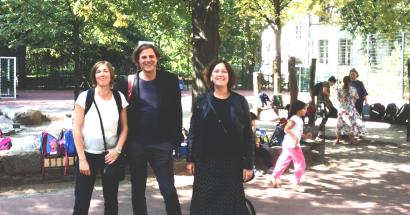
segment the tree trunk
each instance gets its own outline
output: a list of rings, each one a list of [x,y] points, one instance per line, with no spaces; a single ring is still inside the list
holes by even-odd
[[[74,92],[74,100],[76,100],[80,92],[80,86],[82,78],[81,79],[82,75],[80,69],[80,41],[81,43],[80,34],[80,24],[76,17],[75,20],[73,24],[73,43],[74,47],[73,50],[74,54],[73,58],[74,62],[74,81],[75,85]]]
[[[407,126],[407,141],[410,142],[410,112],[408,113]],[[410,59],[408,59],[407,62],[408,79],[409,88],[407,89],[410,89]],[[409,98],[409,105],[410,103],[410,96]]]
[[[247,81],[245,85],[246,88],[248,88],[252,82],[251,81],[253,78],[253,74],[255,67],[255,59],[253,51],[254,44],[251,44],[253,40],[252,39],[252,33],[250,29],[249,22],[249,20],[246,20],[244,24],[244,30],[247,40],[246,38],[245,47],[245,66],[246,74],[247,78],[245,80]]]
[[[192,0],[192,28],[193,36],[192,40],[193,52],[193,64],[195,75],[193,85],[192,99],[194,101],[197,96],[206,91],[206,87],[202,73],[205,67],[213,60],[218,59],[218,51],[220,43],[219,32],[219,0]]]
[[[26,59],[25,61],[26,55],[26,45],[22,45],[17,47],[17,63],[18,81],[18,88],[20,89],[24,89],[24,86],[26,86],[26,76],[27,78],[26,69]]]
[[[281,17],[281,8],[280,3],[281,5],[281,0],[274,0],[274,7],[275,13],[274,25],[275,43],[275,54],[276,52],[275,58],[274,75],[273,73],[274,81],[274,94],[278,94],[282,92],[281,68]]]
[[[310,95],[311,99],[311,106],[312,104],[315,108],[316,107],[315,103],[315,99],[313,94],[313,90],[315,82],[316,63],[316,59],[313,58],[311,62],[310,71],[309,88]],[[311,115],[310,117],[309,115],[309,120],[308,124],[310,125],[314,125],[315,121],[315,115]]]
[[[288,61],[289,80],[290,99],[290,104],[292,104],[297,100],[298,96],[298,86],[296,74],[296,69],[295,67],[296,61],[295,57],[290,57]]]

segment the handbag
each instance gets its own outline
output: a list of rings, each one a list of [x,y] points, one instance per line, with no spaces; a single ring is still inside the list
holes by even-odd
[[[245,203],[247,211],[246,210],[247,214],[252,215],[256,215],[256,212],[254,207],[252,203],[249,199],[245,198]]]
[[[125,157],[123,153],[121,153],[115,162],[111,164],[108,164],[104,163],[104,167],[102,173],[104,177],[108,177],[113,179],[117,179],[118,181],[122,181],[125,177]],[[105,136],[104,128],[100,112],[95,100],[93,100],[93,102],[96,108],[99,117],[102,134],[103,138],[105,153],[104,155],[108,153],[107,148],[107,146]]]

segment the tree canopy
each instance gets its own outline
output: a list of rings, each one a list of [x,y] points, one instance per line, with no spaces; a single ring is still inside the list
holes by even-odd
[[[329,1],[313,0],[315,6],[310,9],[322,18],[322,20],[331,23],[339,24],[346,30],[353,34],[358,34],[363,35],[379,33],[392,34],[403,31],[409,31],[410,16],[408,15],[410,11],[409,1],[405,0],[335,0]]]
[[[130,54],[140,41],[153,41],[160,48],[161,54],[160,65],[170,71],[189,78],[196,71],[192,59],[193,53],[192,8],[198,2],[217,2],[220,11],[218,15],[219,23],[215,30],[219,33],[217,58],[223,58],[232,64],[239,74],[241,85],[250,87],[251,72],[257,71],[260,60],[260,32],[267,26],[271,26],[276,34],[277,44],[280,44],[281,26],[297,14],[309,12],[319,15],[322,21],[339,24],[347,30],[355,34],[384,33],[395,33],[408,30],[410,21],[408,1],[404,0],[334,0],[330,1],[314,0],[217,0],[193,0],[189,1],[173,0],[115,0],[111,1],[99,0],[0,0],[0,49],[23,50],[27,65],[27,74],[41,74],[64,73],[74,74],[78,81],[82,74],[87,74],[92,65],[98,60],[104,59],[112,62],[118,74],[127,74],[136,69],[130,62]],[[276,75],[280,77],[280,46],[277,46]]]
[[[188,6],[186,2],[176,0],[172,1],[147,0],[141,1],[96,1],[68,0],[62,1],[56,0],[52,1],[40,0],[6,0],[1,2],[0,29],[0,39],[9,49],[22,45],[28,45],[31,56],[44,59],[53,59],[64,64],[73,60],[73,54],[75,47],[79,47],[80,57],[86,65],[86,69],[90,68],[89,63],[102,58],[112,58],[114,65],[120,57],[125,60],[118,62],[118,67],[125,62],[129,65],[129,57],[125,59],[124,56],[129,56],[132,50],[140,40],[154,41],[166,55],[163,60],[164,66],[175,71],[181,71],[187,68],[187,61],[178,65],[166,60],[171,57],[189,56],[189,49],[186,45],[189,37]]]

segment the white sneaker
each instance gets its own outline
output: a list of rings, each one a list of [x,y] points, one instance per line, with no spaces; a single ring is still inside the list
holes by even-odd
[[[291,189],[292,189],[297,192],[301,193],[305,193],[306,191],[306,190],[303,186],[297,185],[292,185]]]

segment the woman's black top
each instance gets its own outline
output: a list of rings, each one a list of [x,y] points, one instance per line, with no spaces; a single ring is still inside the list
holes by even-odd
[[[228,99],[218,99],[213,96],[212,90],[197,97],[192,107],[192,113],[189,132],[188,145],[187,162],[192,162],[210,160],[223,160],[238,161],[243,168],[248,169],[252,169],[253,165],[254,151],[255,142],[253,133],[251,128],[250,115],[248,103],[244,97],[232,91]]]
[[[205,120],[204,127],[204,132],[207,134],[203,136],[205,138],[203,142],[207,144],[207,146],[203,148],[205,149],[201,154],[202,159],[223,159],[228,157],[231,158],[239,155],[237,148],[238,146],[234,144],[232,136],[234,128],[233,123],[231,118],[230,109],[231,103],[229,99],[219,99],[213,96],[211,102],[215,110],[214,114],[209,114]]]

